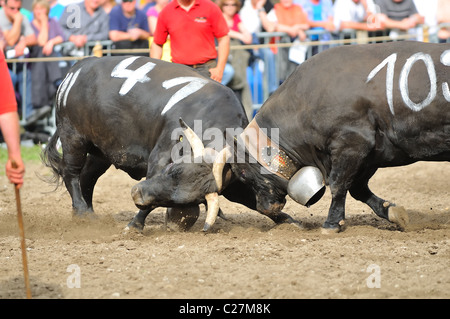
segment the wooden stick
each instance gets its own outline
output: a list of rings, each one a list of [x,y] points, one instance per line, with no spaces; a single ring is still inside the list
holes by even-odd
[[[25,282],[26,292],[27,299],[31,299],[31,292],[29,280],[28,265],[27,261],[26,246],[24,230],[23,221],[19,188],[15,185],[14,187],[15,191],[16,202],[18,219],[19,229],[21,240],[22,259],[24,272],[24,278]],[[17,169],[17,163],[14,161],[12,161],[12,167]]]

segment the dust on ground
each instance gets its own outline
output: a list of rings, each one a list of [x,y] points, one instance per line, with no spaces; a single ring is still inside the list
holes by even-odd
[[[241,205],[230,202],[221,196],[220,204],[228,220],[219,219],[207,235],[201,231],[205,217],[204,206],[197,224],[187,232],[169,231],[164,228],[164,209],[160,208],[149,214],[143,234],[122,232],[137,211],[130,196],[130,189],[136,182],[123,172],[111,167],[100,179],[94,193],[94,207],[98,218],[93,220],[72,219],[70,196],[64,187],[53,192],[54,187],[44,182],[35,175],[49,175],[49,170],[39,163],[27,164],[26,183],[20,191],[24,218],[29,272],[33,298],[231,298],[450,298],[450,163],[418,163],[404,167],[380,169],[368,184],[378,196],[405,207],[410,217],[410,224],[404,232],[398,230],[396,226],[377,217],[368,206],[354,200],[348,194],[346,208],[346,230],[340,234],[326,235],[321,234],[321,226],[325,220],[331,199],[328,188],[324,197],[312,207],[306,208],[289,199],[284,211],[303,223],[304,229],[291,225],[276,225],[268,218]],[[21,252],[14,191],[4,176],[0,176],[0,298],[25,298]]]

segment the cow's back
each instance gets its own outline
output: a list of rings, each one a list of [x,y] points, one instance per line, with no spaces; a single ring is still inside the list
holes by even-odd
[[[339,135],[344,129],[353,126],[362,130],[375,130],[380,133],[381,152],[393,151],[407,154],[412,160],[424,158],[448,160],[450,145],[450,93],[448,89],[450,61],[450,47],[446,44],[428,44],[407,41],[394,43],[344,46],[327,50],[302,64],[263,107],[259,117],[265,126],[270,127],[274,125],[283,129],[280,133],[280,138],[284,144],[294,147],[298,144],[298,133],[300,129],[304,145],[311,144],[320,149],[327,149],[330,137]],[[297,140],[290,138],[297,135]],[[358,122],[365,123],[358,126]],[[378,154],[382,157],[386,154]]]
[[[146,160],[149,154],[157,144],[170,148],[176,142],[171,132],[178,127],[180,116],[191,126],[195,120],[201,120],[203,131],[209,127],[216,127],[224,131],[228,127],[245,127],[247,121],[243,107],[232,91],[219,83],[203,77],[191,68],[145,57],[106,57],[101,59],[95,58],[87,58],[74,65],[59,88],[57,98],[56,121],[61,130],[74,130],[83,135],[115,165],[126,170],[126,165],[136,165],[136,161]]]

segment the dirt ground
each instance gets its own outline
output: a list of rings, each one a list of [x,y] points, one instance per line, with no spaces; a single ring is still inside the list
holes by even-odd
[[[404,232],[398,230],[395,225],[379,218],[365,205],[348,196],[346,210],[346,230],[340,234],[323,235],[320,228],[326,217],[330,201],[329,189],[319,202],[308,209],[289,199],[284,211],[303,223],[303,229],[290,225],[274,225],[270,219],[241,205],[232,203],[221,197],[221,206],[228,220],[218,219],[211,232],[205,234],[201,231],[205,217],[204,206],[198,221],[189,232],[167,231],[164,226],[164,209],[158,209],[149,215],[143,234],[133,233],[124,234],[123,229],[132,218],[137,210],[131,199],[130,189],[136,182],[123,172],[112,168],[99,180],[94,195],[94,205],[98,218],[92,221],[73,220],[71,214],[71,200],[64,186],[53,193],[53,187],[40,180],[35,174],[48,175],[50,171],[39,163],[28,163],[27,168],[26,183],[21,191],[30,279],[33,298],[191,298],[195,299],[238,298],[450,298],[450,163],[421,163],[404,167],[380,169],[372,179],[370,185],[376,195],[405,207],[410,217],[410,224]],[[0,176],[0,298],[25,298],[22,262],[14,192],[4,176]]]

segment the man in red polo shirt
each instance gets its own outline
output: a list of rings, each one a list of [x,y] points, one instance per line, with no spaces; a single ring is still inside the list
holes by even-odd
[[[229,29],[220,9],[212,0],[173,0],[159,14],[153,41],[150,52],[150,57],[160,59],[162,55],[162,47],[170,35],[172,62],[187,65],[192,67],[202,74],[215,80],[221,82],[222,77],[228,57],[230,40],[228,35]],[[218,49],[216,52],[215,43],[216,38],[218,42]]]
[[[10,75],[6,63],[1,44],[0,45],[0,128],[7,146],[8,152],[8,159],[6,163],[6,174],[9,180],[17,185],[17,187],[21,187],[23,183],[23,179],[25,170],[24,164],[22,160],[20,146],[20,132],[19,117],[17,111],[17,105]],[[16,168],[12,168],[12,160],[17,164]]]

